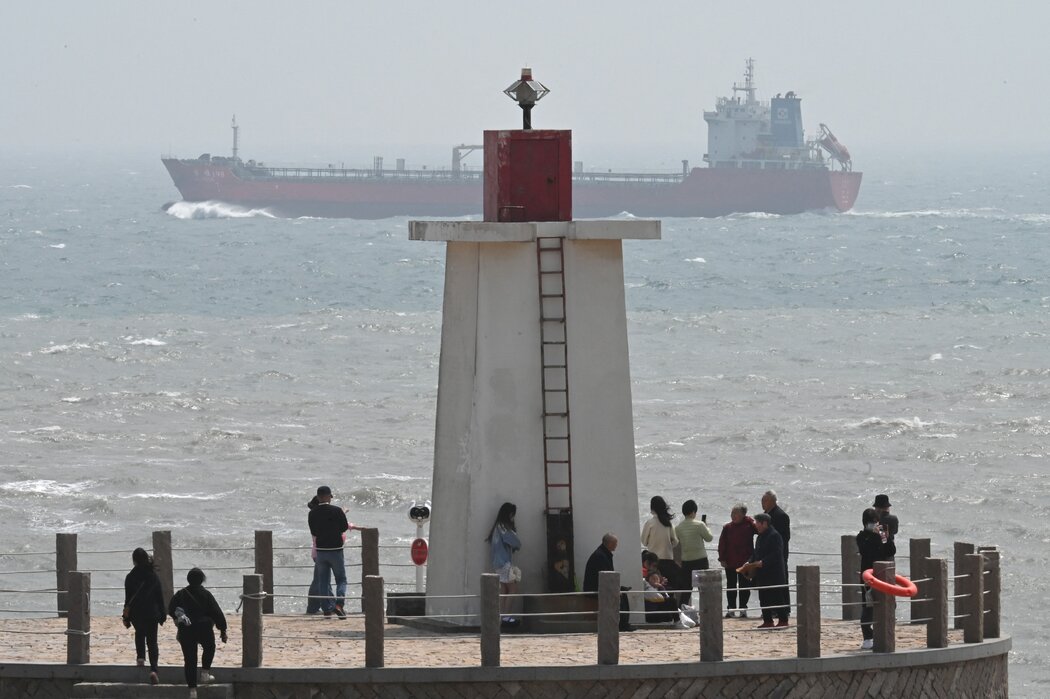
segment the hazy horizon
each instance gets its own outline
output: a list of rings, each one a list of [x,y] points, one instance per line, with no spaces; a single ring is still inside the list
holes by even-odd
[[[519,127],[520,111],[502,92],[527,64],[552,91],[533,113],[537,128],[573,128],[578,154],[597,165],[612,150],[651,152],[655,162],[700,164],[707,140],[702,113],[742,81],[745,59],[754,57],[759,98],[793,90],[801,96],[807,135],[826,122],[852,151],[859,169],[874,151],[961,148],[992,152],[1032,148],[1050,103],[1050,79],[1042,69],[1050,54],[1042,35],[1050,10],[1042,6],[993,6],[974,2],[884,3],[866,8],[819,1],[799,10],[774,2],[722,7],[675,1],[643,8],[623,2],[561,4],[540,0],[523,7],[452,0],[440,4],[320,2],[294,6],[273,2],[79,3],[48,1],[7,3],[0,41],[6,68],[0,77],[8,101],[0,116],[0,148],[69,151],[121,149],[194,157],[204,152],[229,153],[231,115],[238,114],[244,157],[286,160],[320,158],[420,157],[443,166],[454,144],[476,142],[484,129]]]

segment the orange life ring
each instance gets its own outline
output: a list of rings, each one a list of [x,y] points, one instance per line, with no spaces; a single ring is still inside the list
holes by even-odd
[[[872,588],[881,592],[897,596],[914,597],[918,592],[916,584],[909,579],[901,575],[895,575],[896,584],[891,584],[875,577],[873,569],[868,569],[863,572],[862,577],[863,581]]]

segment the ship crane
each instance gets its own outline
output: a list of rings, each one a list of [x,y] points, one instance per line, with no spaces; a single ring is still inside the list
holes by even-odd
[[[484,145],[470,145],[462,144],[453,148],[452,167],[453,177],[458,177],[462,167],[462,160],[473,151],[483,149]]]
[[[847,148],[840,142],[837,139],[825,123],[820,123],[820,134],[817,139],[818,144],[827,151],[829,155],[842,165],[844,171],[852,171],[852,163],[850,154]]]

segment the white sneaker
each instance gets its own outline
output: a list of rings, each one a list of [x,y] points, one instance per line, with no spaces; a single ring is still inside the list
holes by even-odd
[[[864,639],[861,646],[861,650],[873,650],[873,639]]]
[[[197,699],[198,697],[197,689],[195,688],[190,688],[189,691],[189,696],[188,694],[189,699]]]
[[[199,679],[199,683],[211,683],[215,681],[215,677],[207,671],[201,669]]]

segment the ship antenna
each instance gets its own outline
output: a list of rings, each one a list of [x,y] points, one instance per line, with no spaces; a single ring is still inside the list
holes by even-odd
[[[236,115],[234,114],[232,119],[231,126],[233,133],[233,137],[232,160],[238,160],[238,136],[239,128],[236,122]]]
[[[733,88],[734,92],[741,91],[746,92],[746,104],[750,105],[756,103],[755,96],[756,88],[754,84],[754,58],[748,58],[746,62],[745,77],[745,85],[741,87],[734,83]]]

